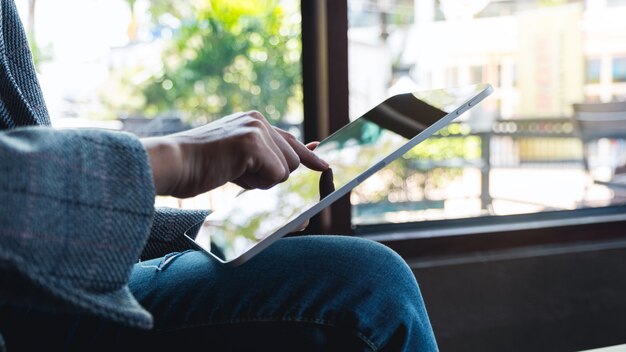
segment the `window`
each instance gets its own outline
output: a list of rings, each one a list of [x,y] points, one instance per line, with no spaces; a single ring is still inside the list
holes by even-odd
[[[353,225],[377,224],[531,213],[547,210],[568,210],[595,204],[611,204],[615,199],[607,188],[597,187],[585,191],[581,149],[570,122],[574,103],[598,96],[604,101],[624,94],[622,86],[601,85],[601,54],[616,57],[612,62],[613,82],[626,82],[626,58],[619,56],[626,40],[626,6],[582,1],[551,2],[514,0],[461,2],[448,0],[431,1],[416,0],[411,4],[413,13],[410,23],[400,22],[394,14],[408,11],[388,4],[384,8],[388,20],[383,28],[380,22],[349,24],[350,115],[355,115],[397,92],[487,82],[495,86],[494,94],[468,113],[357,188],[352,195]],[[349,19],[358,18],[363,5],[383,3],[378,1],[349,0]],[[351,79],[368,76],[367,84]],[[363,34],[384,32],[384,37]]]
[[[612,64],[612,72],[613,82],[626,82],[626,57],[617,57],[613,59]]]
[[[581,180],[573,132],[563,127],[572,113],[571,104],[592,97],[605,101],[626,95],[622,84],[586,88],[585,83],[600,80],[600,55],[610,55],[614,83],[626,81],[622,43],[626,42],[626,6],[594,4],[593,12],[587,9],[591,2],[493,1],[476,1],[464,7],[451,0],[414,0],[380,1],[348,0],[349,114],[354,118],[395,92],[488,82],[497,89],[491,97],[354,191],[352,200],[353,224],[403,222],[425,219],[439,220],[467,217],[526,213],[550,209],[570,209],[592,202],[596,204],[611,202],[611,195],[600,187],[585,195],[577,183],[569,184],[556,180]],[[303,109],[300,1],[294,0],[272,1],[211,1],[220,11],[209,12],[206,8],[207,0],[188,2],[138,0],[134,1],[60,0],[54,3],[38,2],[30,14],[27,0],[16,0],[24,22],[36,24],[29,31],[46,100],[55,126],[92,126],[128,130],[141,134],[171,132],[206,122],[237,110],[258,109],[279,126],[301,136]],[[204,195],[200,198],[183,200],[159,199],[165,205],[206,208],[219,203],[220,195]],[[56,11],[72,7],[78,15],[59,24]],[[535,188],[555,181],[556,187]],[[210,34],[219,29],[221,41]],[[559,153],[542,152],[548,148],[559,149]]]

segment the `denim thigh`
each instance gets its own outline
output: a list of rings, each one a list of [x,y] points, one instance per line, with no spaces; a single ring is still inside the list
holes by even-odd
[[[126,328],[87,317],[67,319],[70,333],[63,346],[107,346],[121,350],[142,348],[161,350],[195,346],[220,351],[436,351],[437,347],[420,291],[412,273],[404,261],[395,252],[376,242],[349,236],[301,236],[282,239],[239,267],[224,266],[200,251],[189,251],[138,263],[133,268],[129,285],[136,298],[155,318],[154,330],[146,331]],[[10,336],[5,336],[10,346]],[[57,324],[66,321],[57,319]]]

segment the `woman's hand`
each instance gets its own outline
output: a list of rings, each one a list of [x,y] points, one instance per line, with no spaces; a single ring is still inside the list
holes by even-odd
[[[301,143],[292,135],[285,131],[270,125],[263,115],[255,111],[230,115],[201,127],[166,136],[141,139],[150,159],[157,194],[181,197],[191,197],[220,186],[228,182],[233,182],[247,189],[258,188],[266,189],[286,180],[291,172],[302,164],[314,170],[321,171],[328,169],[328,164],[316,156],[309,148]]]

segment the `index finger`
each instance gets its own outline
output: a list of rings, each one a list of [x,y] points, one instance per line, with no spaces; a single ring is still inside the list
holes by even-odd
[[[300,162],[307,167],[313,170],[319,171],[323,171],[327,170],[330,166],[327,162],[317,156],[313,151],[303,144],[292,135],[282,129],[276,128],[276,130],[280,133],[293,149],[296,153],[300,159]]]

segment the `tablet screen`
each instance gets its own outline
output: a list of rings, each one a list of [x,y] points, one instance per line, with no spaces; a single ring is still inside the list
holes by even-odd
[[[321,142],[314,152],[331,165],[330,171],[322,173],[301,166],[293,172],[287,180],[267,190],[254,190],[246,191],[236,197],[232,203],[221,208],[209,215],[194,240],[203,249],[211,253],[221,261],[228,262],[241,256],[269,236],[282,236],[294,231],[310,217],[363,181],[367,177],[410,149],[401,150],[429,127],[437,127],[425,133],[429,136],[452,120],[452,116],[439,127],[434,125],[485,90],[484,84],[466,87],[402,94],[391,97]],[[460,110],[453,115],[460,115]]]

